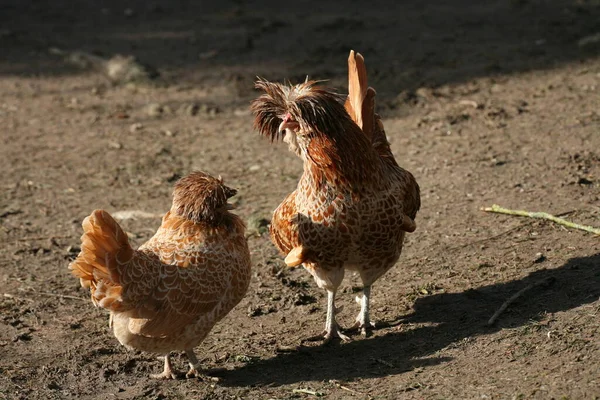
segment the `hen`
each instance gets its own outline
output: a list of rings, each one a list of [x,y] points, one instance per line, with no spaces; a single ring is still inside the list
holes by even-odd
[[[214,325],[226,315],[245,296],[250,280],[250,256],[245,235],[245,225],[239,217],[229,212],[232,207],[226,200],[236,194],[236,190],[225,186],[221,180],[201,172],[194,172],[175,183],[172,207],[163,218],[161,226],[154,236],[136,250],[130,246],[127,235],[106,211],[96,210],[84,220],[81,252],[68,268],[80,279],[82,286],[91,290],[91,299],[94,304],[111,312],[109,324],[120,343],[130,349],[136,349],[165,355],[164,372],[151,377],[167,379],[175,377],[170,360],[169,351],[184,350],[191,365],[186,377],[198,375],[199,365],[193,348],[202,342]]]
[[[414,231],[416,227],[414,220],[420,205],[419,187],[412,174],[398,166],[390,149],[380,117],[374,111],[375,90],[367,86],[367,76],[363,57],[351,51],[349,59],[349,94],[346,99],[314,81],[308,81],[292,87],[259,79],[255,86],[265,92],[252,103],[255,129],[272,140],[282,137],[292,151],[304,161],[303,173],[296,190],[289,194],[274,212],[270,229],[271,239],[284,255],[287,266],[303,265],[313,276],[319,287],[327,289],[328,297],[325,330],[319,337],[327,342],[336,337],[347,340],[336,321],[335,295],[347,269],[358,272],[364,287],[360,310],[355,326],[366,336],[371,326],[369,308],[371,285],[397,262],[401,253],[405,233]]]

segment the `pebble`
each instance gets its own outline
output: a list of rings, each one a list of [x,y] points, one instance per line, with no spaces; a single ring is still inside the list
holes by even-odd
[[[135,123],[130,126],[129,131],[132,133],[134,133],[138,131],[143,129],[143,125],[140,123]]]

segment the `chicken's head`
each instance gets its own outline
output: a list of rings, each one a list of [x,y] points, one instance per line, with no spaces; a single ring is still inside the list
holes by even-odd
[[[262,134],[274,140],[281,138],[288,144],[290,151],[305,159],[307,154],[307,149],[312,139],[318,137],[328,136],[333,139],[337,135],[344,132],[344,126],[350,119],[344,108],[343,98],[331,89],[318,85],[318,81],[309,81],[296,85],[287,85],[273,83],[260,79],[256,83],[255,87],[265,92],[252,102],[251,109],[255,116],[254,127]]]
[[[229,210],[236,208],[226,201],[236,194],[237,190],[224,185],[221,177],[215,178],[210,175],[200,171],[195,171],[178,180],[174,187],[173,196],[172,212],[184,218],[197,222],[219,223],[223,216],[227,215]]]

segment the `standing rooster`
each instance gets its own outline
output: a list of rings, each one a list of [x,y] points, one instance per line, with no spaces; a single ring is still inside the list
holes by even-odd
[[[214,325],[226,315],[242,298],[246,292],[250,281],[250,255],[244,234],[245,226],[239,217],[229,212],[232,207],[226,200],[237,193],[221,181],[201,172],[194,172],[176,182],[171,210],[163,217],[162,224],[155,235],[136,251],[130,246],[127,235],[106,211],[96,210],[84,220],[81,252],[69,267],[73,274],[80,279],[82,287],[90,288],[92,303],[110,311],[110,324],[117,339],[126,347],[165,355],[164,372],[151,377],[166,379],[175,377],[170,360],[169,351],[184,350],[191,365],[186,377],[196,376],[200,365],[192,349],[202,342]]]
[[[270,230],[272,240],[285,256],[287,266],[303,265],[313,276],[319,287],[326,289],[328,294],[327,314],[325,330],[319,337],[328,342],[335,337],[348,341],[336,321],[335,295],[346,269],[359,272],[364,287],[360,310],[355,326],[366,336],[370,327],[369,302],[371,285],[397,262],[401,253],[405,233],[414,231],[416,227],[414,220],[420,205],[419,187],[411,173],[399,167],[392,154],[379,116],[374,113],[375,90],[367,86],[366,70],[363,57],[351,51],[349,59],[349,94],[346,101],[331,90],[309,81],[292,87],[260,80],[255,85],[265,92],[252,103],[256,129],[273,140],[282,136],[291,151],[303,159],[304,171],[296,190],[287,196],[274,213]]]

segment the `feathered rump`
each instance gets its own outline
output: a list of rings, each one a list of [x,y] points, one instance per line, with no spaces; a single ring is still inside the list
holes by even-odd
[[[123,311],[121,277],[124,267],[131,261],[134,251],[131,247],[126,234],[112,217],[105,210],[94,210],[91,215],[85,218],[82,224],[84,232],[81,238],[81,250],[78,256],[69,266],[72,274],[80,278],[81,285],[86,288],[90,288],[92,301],[96,305],[112,311]]]

